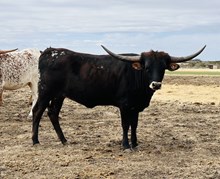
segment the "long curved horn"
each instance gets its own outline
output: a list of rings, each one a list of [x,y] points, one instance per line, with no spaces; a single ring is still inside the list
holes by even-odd
[[[0,54],[3,54],[11,52],[18,50],[18,48],[10,50],[0,50]]]
[[[205,49],[206,45],[202,48],[202,49],[195,53],[191,55],[184,57],[175,57],[171,56],[171,62],[178,63],[188,61],[196,57],[197,56]]]
[[[128,61],[135,62],[140,61],[140,56],[125,56],[116,54],[112,52],[102,45],[101,46],[108,54],[117,59],[124,61]]]

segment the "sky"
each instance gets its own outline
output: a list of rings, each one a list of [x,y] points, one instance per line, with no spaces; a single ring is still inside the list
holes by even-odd
[[[178,0],[110,0],[106,1],[102,0],[23,0],[16,1],[12,0],[0,0],[0,49],[10,49],[17,48],[20,50],[27,48],[36,48],[43,50],[48,47],[57,47],[67,48],[79,52],[98,54],[107,54],[99,45],[103,45],[115,53],[140,53],[152,50],[159,51],[164,51],[168,53],[172,56],[187,56],[199,50],[205,45],[207,45],[206,49],[197,58],[205,61],[210,60],[220,60],[220,0]]]

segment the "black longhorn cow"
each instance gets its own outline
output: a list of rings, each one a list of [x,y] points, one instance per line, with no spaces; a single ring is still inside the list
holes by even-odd
[[[198,52],[186,57],[173,57],[166,53],[153,51],[145,52],[140,55],[119,55],[112,52],[102,46],[109,55],[94,55],[75,52],[67,49],[59,48],[47,48],[41,55],[39,61],[40,80],[38,89],[39,94],[37,102],[33,110],[33,117],[32,136],[33,144],[39,143],[38,136],[38,132],[40,120],[45,109],[48,108],[48,115],[59,138],[64,145],[67,141],[60,126],[58,118],[63,102],[66,97],[86,106],[86,107],[91,108],[98,105],[112,105],[118,107],[120,110],[123,133],[122,145],[124,149],[133,148],[137,146],[137,141],[136,130],[138,123],[138,117],[139,113],[149,106],[151,98],[156,90],[160,89],[164,75],[166,69],[173,71],[178,69],[179,65],[177,63],[190,60],[197,56],[204,50],[205,46],[200,50]],[[129,144],[128,133],[130,126],[131,128],[131,145]]]

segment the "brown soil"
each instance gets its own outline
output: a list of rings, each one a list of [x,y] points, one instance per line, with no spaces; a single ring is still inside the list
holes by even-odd
[[[4,104],[0,109],[0,178],[6,179],[11,178],[37,178],[35,179],[52,178],[97,178],[154,179],[159,178],[174,179],[189,178],[193,179],[220,178],[220,135],[219,131],[220,125],[220,77],[214,77],[166,76],[164,81],[163,90],[157,91],[153,98],[150,107],[140,113],[138,131],[139,147],[134,151],[123,151],[121,147],[121,142],[122,132],[119,113],[118,109],[110,106],[88,109],[81,105],[69,100],[65,100],[61,113],[61,126],[69,143],[66,147],[61,144],[56,135],[49,120],[45,114],[41,122],[39,137],[41,144],[33,147],[31,139],[31,121],[26,119],[30,106],[28,106],[28,99],[30,94],[28,88],[12,91],[6,91],[4,94]]]

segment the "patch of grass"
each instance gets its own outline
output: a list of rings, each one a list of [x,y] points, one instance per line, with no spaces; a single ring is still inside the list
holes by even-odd
[[[165,74],[168,75],[176,75],[195,76],[199,75],[200,76],[220,76],[220,71],[210,70],[186,70],[173,71],[173,72],[167,70]]]

